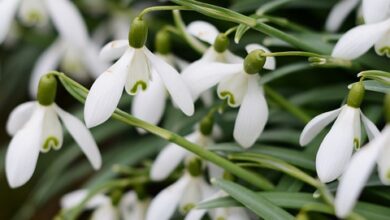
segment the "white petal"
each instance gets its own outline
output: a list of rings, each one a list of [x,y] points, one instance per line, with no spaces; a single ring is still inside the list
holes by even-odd
[[[104,122],[109,118],[115,110],[118,104],[123,91],[128,72],[129,64],[133,56],[134,50],[128,50],[119,60],[100,76],[98,78],[94,83],[91,88],[85,103],[84,116],[87,127],[93,127],[98,125]]]
[[[235,207],[231,207],[227,209],[229,210],[228,211],[229,215],[228,215],[226,220],[249,220],[251,219],[247,213],[244,208]]]
[[[390,23],[390,19],[379,23],[358,26],[350,30],[342,36],[335,46],[332,52],[332,56],[337,58],[350,59],[354,59],[360,56],[368,51],[375,43],[379,41],[389,28]]]
[[[10,28],[20,1],[21,0],[3,0],[1,1],[0,2],[0,13],[1,17],[0,22],[0,44],[4,41],[8,32]]]
[[[99,56],[101,60],[107,61],[111,61],[119,58],[126,50],[129,46],[128,40],[117,40],[107,43],[101,50]]]
[[[236,107],[240,106],[242,102],[247,91],[248,83],[248,74],[241,72],[242,73],[235,74],[230,77],[227,77],[220,82],[217,89],[217,92],[220,99],[227,99],[228,105],[232,107]]]
[[[355,122],[356,118],[359,118],[359,109],[353,108],[346,105],[342,109],[342,110],[331,129],[322,142],[317,153],[316,160],[316,168],[318,176],[321,181],[325,183],[332,181],[339,177],[343,172],[351,157],[354,146],[354,138]]]
[[[311,142],[313,138],[317,136],[323,129],[337,117],[340,112],[342,108],[340,108],[335,110],[323,113],[315,117],[306,125],[301,134],[299,142],[301,146],[304,146]]]
[[[389,161],[390,155],[390,126],[386,125],[382,132],[380,136],[379,136],[374,140],[376,140],[376,144],[382,146],[383,148],[381,154],[377,163],[378,164],[378,168],[379,176],[383,184],[388,185],[390,185],[390,159]]]
[[[42,76],[46,74],[50,71],[57,69],[59,63],[61,58],[63,55],[65,50],[63,41],[61,39],[57,39],[50,47],[41,54],[34,66],[32,72],[29,87],[29,89],[31,97],[36,97],[39,81]]]
[[[83,51],[84,53],[79,55],[83,56],[79,59],[83,62],[83,64],[92,77],[95,79],[105,70],[109,67],[109,63],[106,61],[100,61],[99,58],[99,53],[98,46],[94,42],[90,42],[89,44],[84,47]]]
[[[375,50],[377,54],[382,56],[385,55],[388,57],[390,57],[390,30],[388,31],[387,31],[375,45]]]
[[[149,60],[154,68],[161,78],[173,101],[187,116],[191,116],[194,112],[194,106],[191,94],[186,84],[179,74],[174,68],[152,53],[146,48],[144,46],[144,51]]]
[[[211,24],[207,22],[201,21],[193,21],[195,22],[191,22],[187,27],[187,32],[203,41],[210,43],[212,45],[214,42],[219,32],[217,28]]]
[[[86,26],[80,13],[76,7],[71,1],[67,0],[46,0],[47,5],[50,15],[55,27],[59,32],[62,38],[66,39],[68,41],[72,42],[73,45],[82,46],[88,43],[88,34]]]
[[[183,194],[185,191],[188,184],[191,179],[190,175],[185,175],[176,182],[160,192],[152,201],[149,208],[147,213],[146,220],[169,220],[175,211]]]
[[[342,176],[338,187],[335,202],[335,207],[337,216],[341,218],[345,218],[350,212],[353,208],[373,169],[375,165],[377,159],[380,154],[383,147],[379,137],[364,147],[355,154],[352,158],[346,170]]]
[[[188,66],[181,74],[184,80],[191,90],[192,96],[195,101],[199,96],[199,95],[214,86],[222,80],[227,77],[233,74],[238,73],[243,69],[242,63],[240,64],[226,64],[214,62],[211,63],[200,60],[200,61],[195,62]]]
[[[17,106],[11,113],[7,121],[6,127],[7,133],[11,136],[15,135],[15,133],[23,127],[26,122],[30,119],[37,101],[30,101]]]
[[[190,176],[191,180],[190,181],[186,187],[184,193],[183,191],[182,197],[180,200],[180,209],[181,213],[185,214],[191,210],[188,209],[192,209],[196,204],[202,200],[202,190],[201,192],[202,177],[194,177]]]
[[[361,112],[361,118],[367,134],[369,139],[369,140],[373,140],[374,138],[380,134],[380,132],[379,130],[371,120],[369,119]]]
[[[253,145],[262,132],[268,119],[268,108],[262,89],[258,84],[258,76],[250,76],[248,82],[248,88],[245,96],[238,113],[235,123],[233,136],[238,143],[245,148],[248,148]]]
[[[61,207],[61,208],[65,209],[69,209],[74,207],[78,205],[85,199],[88,194],[89,191],[85,189],[79,189],[81,190],[76,190],[63,196],[60,201]],[[85,206],[86,209],[93,209],[101,205],[111,203],[111,201],[108,197],[103,194],[96,194],[89,200]]]
[[[150,173],[150,178],[155,181],[160,181],[168,177],[172,172],[184,159],[189,153],[188,151],[179,146],[175,144],[171,143],[165,147],[164,148],[159,154],[155,160],[152,166]],[[193,133],[185,137],[188,141],[192,142],[196,142],[195,141],[198,136],[198,133]]]
[[[152,124],[157,125],[160,121],[163,115],[165,109],[166,101],[166,91],[161,79],[158,75],[154,73],[152,78],[154,79],[149,82],[148,88],[144,91],[137,93],[133,100],[131,113],[136,117]]]
[[[206,214],[208,210],[206,209],[193,209],[186,215],[185,220],[201,220],[205,214]]]
[[[274,70],[276,67],[276,61],[275,57],[267,57],[263,68],[266,69],[270,70]],[[258,49],[264,50],[265,52],[270,53],[272,52],[267,48],[261,45],[257,44],[250,44],[245,47],[248,54],[252,51]]]
[[[91,220],[119,220],[119,215],[116,209],[113,205],[109,203],[109,204],[99,206],[96,210],[92,213]]]
[[[335,4],[330,12],[326,21],[325,28],[327,31],[334,32],[338,30],[343,22],[353,9],[357,7],[357,4],[361,1],[357,0],[340,0],[339,2]]]
[[[70,114],[66,112],[57,106],[56,105],[56,110],[64,125],[75,140],[92,165],[95,170],[100,169],[102,162],[101,154],[92,135],[85,125],[77,118]]]
[[[208,162],[207,165],[210,179],[211,178],[221,178],[223,177],[224,169],[212,163]]]
[[[226,50],[223,54],[227,63],[243,63],[243,58],[234,54],[228,50]]]
[[[135,192],[133,191],[129,191],[123,195],[119,203],[119,207],[120,211],[122,217],[131,215],[131,213],[135,207],[135,206],[137,202],[137,196]]]
[[[52,105],[49,106],[42,106],[40,107],[45,109],[45,114],[42,127],[41,142],[41,152],[47,152],[51,150],[49,149],[53,149],[57,150],[61,148],[63,141],[63,134],[62,127],[60,122],[56,111]]]
[[[42,28],[47,27],[49,18],[48,14],[44,1],[36,0],[32,0],[28,1],[24,0],[25,1],[21,1],[18,12],[18,16],[22,23],[26,26],[33,27],[33,26]]]
[[[126,82],[125,87],[126,92],[131,95],[135,95],[136,94],[140,91],[147,89],[149,81],[150,81],[152,75],[151,70],[152,72],[148,59],[144,53],[142,49],[135,49],[134,55],[130,65],[129,72]]]
[[[389,17],[390,1],[388,0],[363,0],[362,3],[362,10],[365,23],[369,24],[374,23],[376,23],[382,21],[387,18]]]
[[[189,66],[189,62],[183,59],[182,59],[179,57],[172,54],[173,55],[171,55],[174,61],[176,67],[179,71],[183,70]]]
[[[44,115],[44,110],[38,107],[34,112],[29,121],[25,124],[23,128],[17,132],[15,136],[12,139],[10,143],[6,154],[5,163],[6,176],[9,184],[12,188],[14,188],[21,186],[27,182],[31,177],[35,169],[40,150],[40,139]]]

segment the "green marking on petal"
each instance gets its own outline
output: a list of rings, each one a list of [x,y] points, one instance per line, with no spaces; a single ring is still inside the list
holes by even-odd
[[[27,20],[32,23],[37,23],[42,20],[42,17],[40,13],[38,12],[40,11],[30,11],[27,15]]]
[[[191,203],[187,204],[182,207],[182,212],[185,214],[192,210],[195,206],[195,204]]]
[[[360,142],[356,137],[353,142],[354,146],[355,151],[356,150],[359,150],[360,148]]]
[[[388,46],[381,48],[379,50],[380,55],[383,55],[390,56],[390,47]]]
[[[231,92],[227,91],[222,91],[221,93],[220,91],[220,96],[222,99],[226,99],[229,105],[234,106],[236,103],[234,96]]]
[[[138,90],[139,85],[143,91],[146,90],[147,86],[147,83],[143,81],[137,81],[134,85],[130,91],[130,94],[136,94]]]
[[[221,216],[220,216],[215,219],[217,220],[225,220],[225,218]]]
[[[390,170],[389,168],[386,174],[386,178],[390,180]]]
[[[56,150],[60,149],[61,146],[59,146],[59,141],[56,137],[52,136],[51,136],[47,138],[44,143],[41,149],[41,151],[45,153],[49,151],[50,151],[51,147],[52,148]]]

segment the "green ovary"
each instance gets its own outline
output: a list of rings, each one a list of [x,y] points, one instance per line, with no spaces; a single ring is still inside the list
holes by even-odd
[[[137,92],[139,85],[143,91],[146,90],[147,86],[147,84],[143,81],[137,81],[132,88],[130,92],[133,94],[137,94],[135,93]]]
[[[51,148],[56,150],[60,149],[59,142],[59,140],[55,137],[51,136],[47,138],[44,143],[42,147],[42,151],[45,152],[51,151],[50,150]]]
[[[222,99],[226,99],[227,100],[229,105],[235,105],[236,102],[235,101],[234,95],[231,92],[227,91],[223,91],[219,93],[221,94],[220,95]]]
[[[355,150],[359,150],[360,148],[360,142],[356,137],[353,142]]]

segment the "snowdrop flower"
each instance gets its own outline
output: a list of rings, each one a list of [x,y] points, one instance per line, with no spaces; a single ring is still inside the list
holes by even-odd
[[[87,30],[83,22],[82,17],[71,1],[67,0],[2,0],[0,3],[0,43],[3,42],[7,34],[14,19],[15,14],[18,13],[18,16],[23,23],[29,26],[44,26],[47,24],[50,17],[59,33],[64,37],[72,41],[73,44],[80,46],[85,42],[83,38],[84,34]]]
[[[331,10],[326,21],[325,28],[327,31],[334,32],[338,30],[344,21],[354,8],[356,8],[360,1],[361,0],[340,0]]]
[[[349,31],[340,38],[333,50],[332,55],[334,57],[346,59],[354,59],[359,57],[368,51],[371,47],[375,46],[375,50],[378,55],[385,55],[390,57],[390,15],[390,0],[364,0],[362,6],[365,23],[364,25],[357,26]]]
[[[331,122],[336,119],[336,120],[332,127],[321,143],[316,158],[316,169],[320,181],[325,183],[333,181],[342,174],[349,162],[354,148],[359,148],[361,140],[361,121],[362,121],[368,136],[370,140],[379,132],[375,125],[361,112],[360,107],[364,94],[364,85],[361,83],[355,83],[352,87],[349,93],[347,103],[340,108],[332,111],[321,114],[313,118],[305,127],[300,136],[300,143],[302,146],[306,145],[326,127]]]
[[[227,64],[215,62],[204,65],[200,65],[190,73],[193,77],[191,87],[193,94],[200,94],[204,91],[218,84],[217,92],[220,99],[226,99],[229,106],[234,107],[240,107],[236,120],[233,134],[236,141],[242,146],[246,148],[252,146],[263,130],[268,118],[268,109],[264,94],[262,87],[258,83],[260,77],[257,73],[262,69],[274,70],[276,63],[273,57],[264,58],[261,54],[269,51],[268,49],[256,44],[249,44],[246,48],[248,55],[241,63],[231,64]]]
[[[59,118],[92,164],[93,168],[97,170],[101,167],[101,156],[98,148],[90,132],[80,120],[63,110],[54,103],[56,88],[56,79],[52,76],[46,76],[42,77],[39,88],[38,95],[38,101],[27,102],[17,107],[11,114],[7,123],[7,132],[13,136],[7,151],[5,164],[7,180],[12,188],[19,187],[28,181],[31,177],[35,169],[40,151],[45,154],[52,149],[57,150],[61,149],[63,139],[62,127]]]
[[[147,27],[145,22],[137,16],[132,23],[129,34],[129,41],[124,40],[114,41],[106,45],[101,52],[101,56],[106,59],[114,59],[120,57],[118,61],[107,70],[99,76],[92,86],[86,100],[84,112],[85,120],[88,127],[94,127],[106,121],[114,112],[119,101],[124,87],[127,93],[131,95],[135,95],[141,90],[146,90],[153,79],[153,70],[157,73],[171,97],[173,101],[186,115],[191,116],[194,112],[194,106],[191,95],[185,83],[174,68],[148,50],[144,45],[147,37]]]
[[[205,209],[193,209],[186,215],[185,220],[201,220],[206,213],[208,212],[209,215],[212,220],[217,220],[221,219],[226,220],[234,220],[238,219],[243,220],[250,220],[249,216],[246,212],[244,208],[236,207],[227,207],[225,208],[218,208],[209,210]],[[223,191],[218,191],[218,192],[206,199],[201,202],[203,202],[223,197],[227,196],[228,194]]]
[[[146,220],[169,220],[179,205],[180,211],[185,214],[189,211],[199,202],[208,197],[214,193],[214,191],[209,184],[205,182],[205,181],[201,175],[202,172],[199,167],[201,164],[194,170],[199,169],[196,171],[188,171],[178,180],[173,184],[163,190],[152,200],[146,216]]]

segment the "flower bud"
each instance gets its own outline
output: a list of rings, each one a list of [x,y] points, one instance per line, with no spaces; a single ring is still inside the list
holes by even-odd
[[[129,45],[134,48],[142,48],[144,45],[146,41],[148,33],[148,27],[145,21],[138,17],[136,17],[132,22],[130,27],[129,36],[128,34]]]
[[[55,100],[57,88],[57,83],[56,78],[52,75],[48,75],[48,74],[41,77],[39,82],[38,89],[37,97],[38,101],[41,105],[47,106],[52,104]]]
[[[207,116],[205,117],[204,117],[200,123],[200,131],[203,135],[207,136],[211,134],[213,129],[214,121],[214,117],[212,116]]]
[[[171,49],[170,35],[169,34],[166,30],[160,30],[157,34],[155,38],[155,50],[160,54],[165,55],[169,53],[170,53]]]
[[[255,74],[259,73],[262,69],[266,61],[266,57],[262,56],[263,53],[265,53],[265,51],[260,49],[256,49],[248,54],[245,59],[244,62],[244,69],[247,74]]]
[[[225,52],[229,45],[229,40],[227,36],[223,34],[219,34],[216,38],[214,42],[213,46],[215,50],[216,51],[220,53]]]
[[[384,109],[385,119],[388,124],[390,123],[390,93],[387,93],[385,96],[384,105]]]
[[[202,173],[202,160],[200,158],[196,157],[191,157],[193,158],[189,158],[186,162],[186,168],[188,172],[189,172],[191,176],[196,177],[201,175]]]
[[[364,97],[365,91],[364,85],[362,82],[358,82],[353,84],[349,92],[347,100],[347,105],[351,107],[358,108],[360,107]]]

